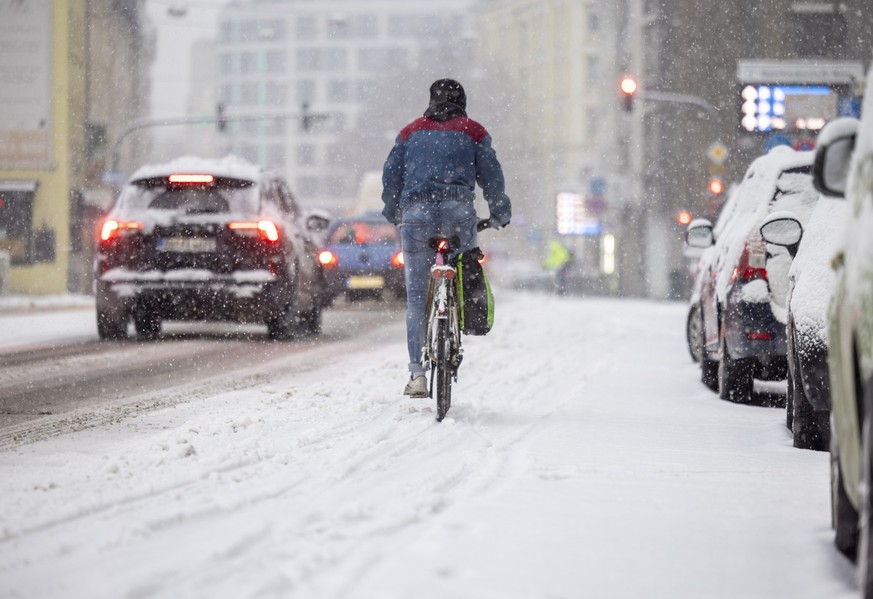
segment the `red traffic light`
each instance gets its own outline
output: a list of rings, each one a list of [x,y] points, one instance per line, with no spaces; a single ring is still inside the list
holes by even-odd
[[[710,179],[708,186],[709,192],[714,195],[719,195],[723,193],[724,187],[722,181],[718,177],[714,177]]]

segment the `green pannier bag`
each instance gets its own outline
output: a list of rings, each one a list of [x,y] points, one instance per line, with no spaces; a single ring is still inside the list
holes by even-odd
[[[494,313],[494,299],[487,277],[480,261],[484,256],[481,249],[477,247],[458,255],[456,265],[458,280],[459,305],[460,313],[460,328],[463,333],[469,335],[485,335],[490,331],[493,325]]]

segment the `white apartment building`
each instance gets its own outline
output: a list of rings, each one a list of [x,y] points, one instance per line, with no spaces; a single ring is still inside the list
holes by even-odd
[[[427,104],[427,84],[435,78],[457,75],[458,65],[471,62],[456,54],[454,67],[442,50],[470,46],[468,12],[473,0],[442,0],[438,2],[403,0],[252,0],[229,5],[221,14],[215,47],[217,70],[217,101],[223,103],[228,122],[219,142],[224,152],[232,152],[285,173],[303,203],[339,211],[354,201],[363,173],[380,168],[400,127],[423,112]],[[402,99],[410,94],[404,79],[417,79],[407,84],[424,88],[416,91],[419,104],[404,105]],[[316,118],[304,129],[301,116],[305,105]]]

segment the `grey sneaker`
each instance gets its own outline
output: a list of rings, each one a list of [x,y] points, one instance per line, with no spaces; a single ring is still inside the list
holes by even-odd
[[[406,384],[403,394],[415,398],[424,398],[428,396],[426,376],[419,376],[419,377],[411,378]]]

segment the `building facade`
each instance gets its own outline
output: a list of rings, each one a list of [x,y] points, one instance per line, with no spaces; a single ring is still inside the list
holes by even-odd
[[[0,249],[8,258],[8,269],[1,274],[6,292],[40,294],[89,291],[90,258],[94,241],[94,225],[99,212],[112,198],[106,178],[109,150],[128,120],[145,115],[148,80],[144,72],[149,60],[149,44],[142,18],[142,0],[113,1],[34,0],[26,2],[0,1],[0,38],[5,48],[0,54],[0,206]],[[136,160],[143,148],[135,144],[125,148],[121,161]]]
[[[460,78],[470,66],[467,48],[471,48],[464,18],[470,0],[446,0],[438,5],[400,0],[326,0],[319,2],[300,0],[256,0],[227,7],[221,14],[216,47],[218,99],[227,117],[219,152],[237,154],[286,174],[303,203],[339,211],[352,202],[365,172],[380,169],[398,130],[427,106],[427,86],[434,78],[451,76]]]

